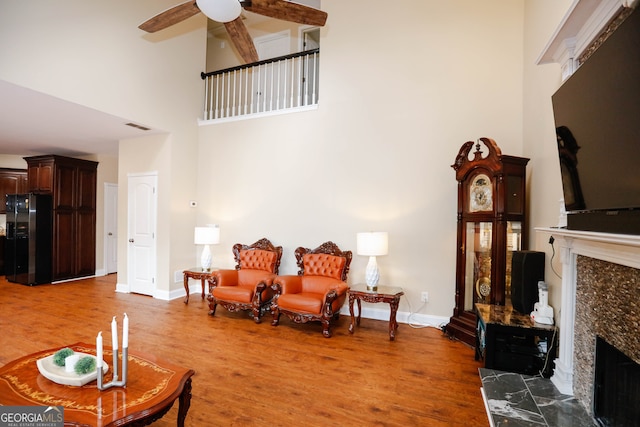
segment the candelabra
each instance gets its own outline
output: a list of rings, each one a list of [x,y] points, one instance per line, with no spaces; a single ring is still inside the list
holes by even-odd
[[[114,387],[125,387],[127,382],[128,364],[128,318],[125,312],[124,316],[123,337],[122,360],[122,376],[119,380],[119,354],[117,328],[117,324],[114,316],[112,323],[112,331],[113,359],[112,363],[113,369],[113,377],[111,382],[105,384],[104,379],[102,337],[102,331],[100,331],[96,339],[97,355],[97,389],[104,390]]]

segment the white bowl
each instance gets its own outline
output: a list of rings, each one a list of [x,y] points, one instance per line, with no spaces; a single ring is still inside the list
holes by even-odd
[[[74,372],[67,372],[64,366],[58,366],[53,361],[54,355],[51,355],[37,360],[37,366],[40,373],[46,378],[58,384],[74,386],[82,386],[92,381],[97,379],[97,369],[89,373],[80,375]],[[87,356],[97,359],[93,355],[76,352],[81,358]],[[103,372],[106,373],[109,369],[107,364],[103,360]]]

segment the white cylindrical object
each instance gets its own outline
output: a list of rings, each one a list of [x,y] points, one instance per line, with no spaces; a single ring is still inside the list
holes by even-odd
[[[118,348],[118,342],[117,325],[116,318],[114,315],[111,323],[112,343],[113,350],[117,350]]]
[[[194,244],[200,244],[204,245],[211,244],[218,244],[220,241],[220,228],[216,226],[207,226],[205,227],[196,227],[194,234]]]
[[[128,317],[126,313],[124,313],[123,330],[123,348],[128,348],[128,344],[129,326],[129,321]]]
[[[65,358],[65,371],[70,373],[73,372],[76,364],[80,358],[79,354],[74,354]]]
[[[361,232],[357,234],[357,252],[359,255],[370,256],[380,256],[388,254],[388,232]]]
[[[96,347],[97,353],[96,357],[97,359],[96,364],[97,362],[97,367],[100,368],[102,367],[103,355],[103,351],[102,332],[100,331],[96,339]]]

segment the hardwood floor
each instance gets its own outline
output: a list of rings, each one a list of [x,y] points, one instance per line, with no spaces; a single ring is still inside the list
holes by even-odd
[[[115,293],[116,276],[112,275],[58,284],[29,287],[0,280],[0,365],[32,352],[82,341],[92,343],[100,329],[109,343],[111,316],[127,313],[130,319],[130,348],[159,356],[173,363],[194,369],[192,402],[186,421],[186,426],[325,426],[489,426],[480,393],[479,362],[474,361],[473,350],[459,342],[450,340],[435,328],[414,329],[405,324],[400,324],[395,342],[388,341],[388,322],[364,319],[353,335],[348,334],[349,316],[341,317],[329,340],[322,336],[320,323],[294,324],[283,316],[279,327],[271,327],[269,314],[259,326],[244,313],[230,313],[220,306],[214,317],[208,315],[208,305],[193,293],[187,306],[179,299],[167,302],[140,295]],[[169,413],[153,426],[175,426],[177,402]]]

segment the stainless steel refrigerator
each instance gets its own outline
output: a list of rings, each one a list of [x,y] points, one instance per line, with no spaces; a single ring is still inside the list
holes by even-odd
[[[44,195],[29,193],[7,195],[6,204],[5,274],[8,281],[28,285],[36,285],[46,283],[51,283],[52,271],[52,230],[53,226],[52,209],[52,199],[50,195]]]

